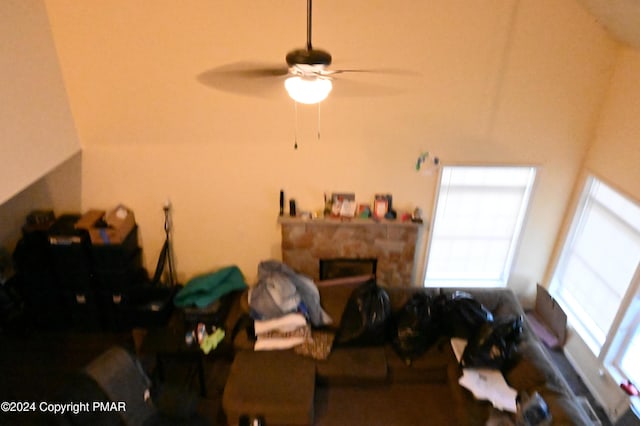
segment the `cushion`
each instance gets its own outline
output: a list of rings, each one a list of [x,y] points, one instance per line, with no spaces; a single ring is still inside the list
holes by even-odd
[[[289,351],[254,352],[250,351],[240,351],[233,361],[224,391],[222,404],[229,424],[238,424],[241,416],[246,415],[252,418],[260,416],[264,418],[266,424],[308,425],[313,423],[313,406],[315,386],[315,367],[312,360]]]
[[[515,356],[516,360],[514,365],[504,371],[505,378],[509,385],[513,388],[531,393],[548,388],[557,390],[568,389],[568,385],[554,366],[552,361],[540,343],[531,338],[519,345],[518,350]]]
[[[361,384],[387,382],[388,375],[387,362],[384,347],[380,346],[375,346],[371,347],[348,347],[334,348],[326,360],[316,362],[316,368],[319,381],[331,384]]]
[[[390,378],[393,383],[446,383],[448,379],[448,367],[451,363],[456,366],[457,362],[448,338],[443,338],[434,344],[423,354],[415,359],[409,364],[395,351],[391,345],[385,345],[386,355]]]

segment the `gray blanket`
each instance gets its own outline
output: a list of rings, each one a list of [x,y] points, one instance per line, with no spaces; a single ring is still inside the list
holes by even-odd
[[[314,282],[310,278],[295,272],[285,264],[274,260],[260,262],[258,269],[258,283],[249,290],[249,303],[254,319],[271,319],[300,310],[307,315],[310,322],[315,326],[330,324],[332,320],[328,314],[321,308],[319,292]]]

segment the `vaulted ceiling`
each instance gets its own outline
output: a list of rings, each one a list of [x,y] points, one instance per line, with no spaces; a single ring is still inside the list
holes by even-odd
[[[583,4],[610,33],[620,42],[640,50],[640,0],[580,0]]]

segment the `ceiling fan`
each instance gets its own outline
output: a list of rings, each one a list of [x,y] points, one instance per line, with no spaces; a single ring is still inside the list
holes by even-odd
[[[273,66],[246,62],[238,62],[221,66],[202,73],[197,78],[203,84],[213,88],[225,91],[253,96],[272,96],[274,90],[281,90],[282,79],[290,97],[299,103],[308,104],[316,104],[327,98],[333,86],[334,75],[347,72],[394,72],[390,70],[380,70],[376,71],[355,69],[341,70],[331,70],[332,57],[330,53],[324,50],[314,48],[312,44],[312,0],[307,0],[307,39],[305,48],[295,49],[286,54],[286,65]],[[383,87],[350,82],[352,95],[359,91],[368,93],[385,91]],[[390,92],[389,88],[385,89]]]

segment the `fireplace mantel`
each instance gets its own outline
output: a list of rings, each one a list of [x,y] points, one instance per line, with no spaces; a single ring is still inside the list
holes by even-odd
[[[401,227],[420,228],[422,223],[407,221],[380,219],[382,220],[372,219],[356,218],[352,219],[330,218],[306,219],[295,217],[289,217],[283,216],[278,218],[278,223],[282,225],[285,224],[306,225],[313,226],[363,226],[386,227]]]
[[[377,258],[377,279],[380,284],[399,287],[412,287],[412,276],[414,271],[416,244],[422,227],[420,223],[387,220],[357,219],[346,220],[335,218],[307,219],[291,217],[281,217],[277,220],[282,229],[282,260],[295,270],[311,277],[315,280],[319,279],[319,259],[346,258],[358,259],[363,258]]]

